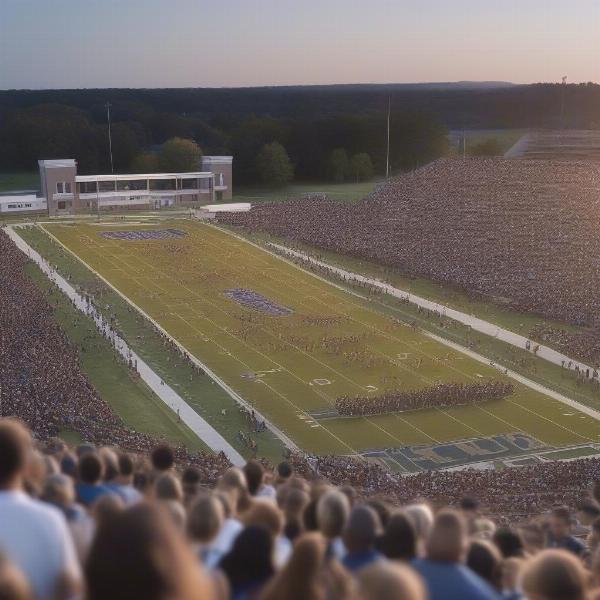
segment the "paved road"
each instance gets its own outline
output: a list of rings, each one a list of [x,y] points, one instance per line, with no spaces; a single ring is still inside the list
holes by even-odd
[[[175,390],[168,385],[134,352],[129,348],[125,341],[112,331],[109,324],[84,297],[77,293],[73,287],[60,275],[10,227],[3,229],[14,242],[18,248],[37,264],[48,277],[74,304],[79,310],[94,320],[99,331],[105,334],[119,353],[127,360],[131,360],[133,364],[137,364],[137,370],[141,378],[164,403],[169,406],[194,433],[215,452],[223,452],[234,465],[243,466],[246,461],[235,448],[191,407],[184,400]]]

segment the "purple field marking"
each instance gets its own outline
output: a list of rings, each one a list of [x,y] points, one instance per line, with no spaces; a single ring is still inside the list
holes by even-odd
[[[132,241],[149,240],[179,239],[187,236],[187,233],[183,231],[175,229],[164,229],[162,230],[148,230],[126,231],[113,231],[103,232],[99,235],[107,239],[122,240]]]
[[[225,290],[225,296],[246,307],[274,316],[287,316],[293,313],[293,310],[279,305],[266,298],[260,294],[254,291],[240,288]]]

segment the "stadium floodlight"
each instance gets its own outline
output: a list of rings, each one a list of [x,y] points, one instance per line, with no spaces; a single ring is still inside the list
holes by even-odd
[[[387,140],[386,163],[386,181],[389,177],[389,165],[390,143],[390,122],[391,100],[391,96],[388,96],[388,100],[387,123]]]
[[[108,101],[105,105],[107,112],[108,132],[109,148],[110,162],[111,170],[111,174],[114,173],[113,161],[112,148],[111,125],[110,114],[110,109],[111,105]]]
[[[565,98],[567,82],[567,76],[563,76],[562,79],[562,83],[561,106],[561,128],[564,129],[565,127]]]

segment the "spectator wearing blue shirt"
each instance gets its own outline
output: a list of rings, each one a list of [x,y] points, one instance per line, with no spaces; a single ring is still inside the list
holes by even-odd
[[[355,506],[351,511],[349,517],[342,534],[343,542],[347,551],[341,562],[350,572],[354,573],[375,562],[385,560],[384,556],[375,549],[375,544],[381,528],[378,515],[370,506]]]
[[[561,506],[553,509],[550,516],[547,546],[549,548],[561,549],[569,551],[577,556],[581,556],[585,550],[585,544],[572,535],[572,528],[573,520],[569,508],[565,506]]]
[[[115,479],[116,490],[123,499],[126,505],[130,506],[142,500],[142,494],[133,486],[134,474],[134,464],[130,455],[125,453],[120,453],[118,456],[118,467],[119,473]]]
[[[464,564],[468,545],[465,522],[461,515],[455,511],[449,510],[444,510],[439,512],[435,519],[432,531],[426,546],[426,558],[413,561],[412,565],[423,578],[429,593],[429,600],[498,600],[499,594],[488,584]]]
[[[99,457],[96,453],[86,453],[80,458],[78,468],[78,480],[76,487],[77,500],[82,504],[86,506],[91,507],[98,498],[105,494],[114,493],[106,485],[101,484],[104,469],[103,464]]]

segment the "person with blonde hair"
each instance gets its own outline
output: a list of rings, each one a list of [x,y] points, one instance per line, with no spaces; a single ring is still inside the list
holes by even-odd
[[[348,598],[352,584],[350,578],[343,570],[337,561],[332,562],[327,559],[327,541],[319,533],[308,533],[300,536],[296,542],[290,559],[285,567],[274,576],[261,595],[261,600],[330,600],[337,598],[344,600]]]
[[[248,510],[252,502],[245,474],[242,470],[236,467],[231,467],[224,472],[217,482],[217,490],[221,490],[235,495],[235,514],[240,515]]]
[[[318,526],[320,531],[329,542],[333,553],[340,561],[346,552],[341,537],[342,533],[350,512],[350,502],[346,494],[336,489],[332,489],[327,491],[318,499],[316,507],[316,513]]]
[[[423,555],[426,542],[430,534],[434,519],[432,511],[428,504],[422,503],[408,505],[404,508],[404,512],[411,521],[414,527],[417,538],[417,552],[419,556]]]
[[[223,555],[219,549],[213,545],[213,544],[223,524],[224,518],[224,513],[223,506],[217,498],[209,494],[201,494],[195,499],[190,507],[187,526],[188,534],[191,540],[196,547],[197,553],[202,560],[207,569],[213,569],[221,559]]]
[[[550,549],[541,552],[526,563],[522,575],[522,585],[524,594],[528,600],[587,600],[587,585],[588,581],[587,574],[581,562],[573,553],[566,550]]]
[[[156,499],[165,501],[172,500],[182,503],[184,498],[183,489],[181,482],[175,474],[167,471],[167,472],[160,474],[154,483],[154,495]]]
[[[360,571],[357,576],[358,586],[357,600],[427,600],[426,591],[422,580],[412,569],[396,562],[386,561],[379,561]]]

